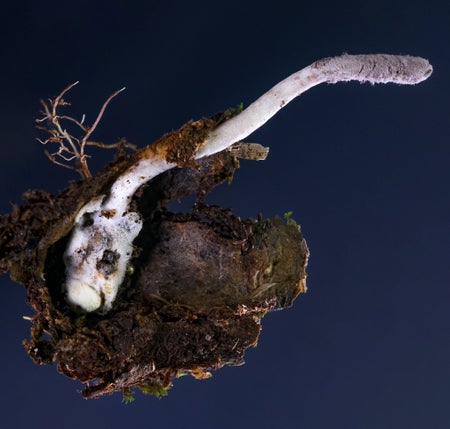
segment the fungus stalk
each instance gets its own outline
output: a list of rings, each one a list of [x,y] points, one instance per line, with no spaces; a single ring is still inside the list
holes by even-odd
[[[142,229],[142,221],[140,215],[128,209],[131,198],[139,187],[158,175],[180,164],[168,154],[175,149],[159,141],[154,144],[146,147],[136,153],[136,162],[115,181],[107,195],[102,195],[90,201],[78,212],[70,239],[64,255],[66,270],[66,295],[68,302],[88,312],[95,311],[106,312],[111,309],[120,285],[124,279],[127,265],[133,253],[133,241]],[[432,68],[428,61],[419,57],[388,55],[347,55],[319,60],[282,81],[259,98],[241,113],[222,123],[208,133],[204,139],[193,149],[189,160],[202,158],[229,148],[234,143],[242,140],[259,128],[288,103],[312,87],[321,83],[332,83],[355,80],[360,82],[381,83],[416,84],[428,78],[432,72]]]

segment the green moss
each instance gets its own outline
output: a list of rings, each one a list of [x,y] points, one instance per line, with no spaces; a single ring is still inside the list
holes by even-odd
[[[222,113],[220,115],[219,123],[229,119],[237,115],[243,111],[244,106],[242,102],[240,102],[236,107],[230,108],[229,108]]]
[[[147,395],[152,395],[158,397],[166,396],[171,387],[171,385],[165,387],[159,384],[142,384],[144,385],[139,385],[139,388],[142,392],[143,393]]]
[[[283,216],[285,220],[287,225],[294,226],[299,230],[300,230],[300,225],[292,218],[293,212],[293,211],[289,211],[285,213],[284,214]]]
[[[134,393],[131,389],[127,388],[129,389],[124,389],[122,393],[123,393],[122,402],[126,404],[132,403],[135,399],[134,397]]]

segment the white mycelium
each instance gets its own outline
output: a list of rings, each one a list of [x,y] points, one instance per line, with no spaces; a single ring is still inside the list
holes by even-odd
[[[164,155],[146,150],[145,155],[119,177],[113,185],[107,197],[103,195],[91,201],[82,208],[77,215],[70,240],[64,255],[64,260],[66,267],[66,297],[68,302],[88,312],[97,310],[103,312],[110,310],[116,297],[120,285],[123,281],[128,263],[133,253],[132,243],[142,228],[142,221],[139,214],[127,211],[129,201],[138,188],[147,181],[176,165],[165,160]],[[197,152],[195,158],[208,156],[226,149],[236,142],[245,138],[261,126],[293,99],[312,87],[324,82],[333,83],[344,81],[356,80],[361,82],[380,83],[416,84],[428,78],[432,72],[432,68],[428,61],[419,57],[387,55],[346,55],[320,60],[285,79],[259,98],[240,114],[223,123],[211,131]]]
[[[64,257],[66,267],[71,267],[70,281],[66,282],[67,292],[67,299],[70,303],[78,305],[87,311],[93,311],[99,309],[109,310],[125,275],[127,264],[133,252],[132,243],[142,228],[142,220],[137,213],[131,212],[118,215],[112,211],[102,210],[98,204],[97,210],[91,211],[93,205],[78,215],[73,230],[71,239],[67,247]]]

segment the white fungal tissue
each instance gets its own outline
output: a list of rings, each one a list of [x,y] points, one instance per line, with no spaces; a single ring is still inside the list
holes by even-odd
[[[70,274],[67,279],[66,284],[67,293],[66,298],[69,303],[76,305],[89,312],[97,310],[106,311],[110,310],[126,271],[127,264],[133,253],[132,243],[142,228],[142,221],[138,213],[130,212],[120,216],[113,210],[99,210],[89,211],[95,205],[91,204],[77,216],[70,241],[64,255],[64,260],[67,270]]]
[[[128,205],[132,196],[141,185],[175,165],[164,160],[162,155],[147,150],[148,155],[140,159],[119,177],[113,185],[108,196],[99,196],[84,206],[78,213],[64,257],[66,269],[66,298],[68,302],[88,312],[95,311],[106,312],[111,309],[125,274],[127,265],[133,253],[133,241],[142,229],[142,221],[138,213],[128,212]],[[428,78],[433,70],[428,61],[419,57],[378,54],[374,55],[345,55],[319,60],[282,81],[264,94],[238,115],[221,124],[209,134],[195,155],[196,159],[225,150],[235,143],[245,138],[261,126],[293,99],[312,87],[325,82],[331,83],[354,80],[362,82],[378,83],[417,84]]]
[[[70,240],[64,255],[64,261],[66,268],[66,300],[71,304],[89,312],[95,311],[106,312],[110,310],[115,299],[120,285],[123,281],[129,261],[133,253],[133,241],[137,236],[142,228],[142,221],[138,213],[126,211],[131,198],[138,188],[148,180],[149,174],[153,177],[168,169],[173,165],[161,160],[150,163],[148,159],[141,159],[128,170],[114,183],[108,197],[103,195],[89,202],[81,209],[76,217]],[[146,175],[142,175],[145,169]]]

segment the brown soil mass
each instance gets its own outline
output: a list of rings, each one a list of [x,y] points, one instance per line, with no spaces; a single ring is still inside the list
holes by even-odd
[[[112,182],[135,161],[136,155],[122,155],[93,178],[75,183],[55,197],[44,191],[28,191],[23,196],[27,204],[13,207],[12,213],[0,216],[0,272],[9,272],[13,279],[25,285],[28,303],[34,310],[30,339],[24,342],[27,351],[36,363],[57,363],[59,372],[87,384],[82,394],[87,398],[119,391],[130,392],[131,387],[136,386],[146,393],[161,394],[171,386],[173,378],[187,372],[199,378],[208,376],[208,371],[227,365],[241,365],[246,348],[256,345],[262,317],[270,310],[289,307],[298,294],[305,291],[305,284],[308,250],[299,228],[278,218],[262,220],[240,219],[231,210],[205,204],[204,197],[216,185],[230,179],[239,164],[232,151],[226,151],[193,163],[191,154],[205,134],[205,130],[217,123],[217,118],[188,123],[184,128],[166,135],[170,141],[157,144],[183,145],[183,130],[189,133],[189,148],[170,154],[180,166],[155,178],[138,191],[132,203],[132,209],[138,211],[144,219],[144,227],[135,242],[135,254],[112,310],[106,314],[80,312],[68,305],[64,298],[65,269],[62,257],[75,216],[80,208],[96,195],[106,194]],[[191,194],[197,195],[197,202],[189,213],[172,213],[166,208],[169,201]]]

